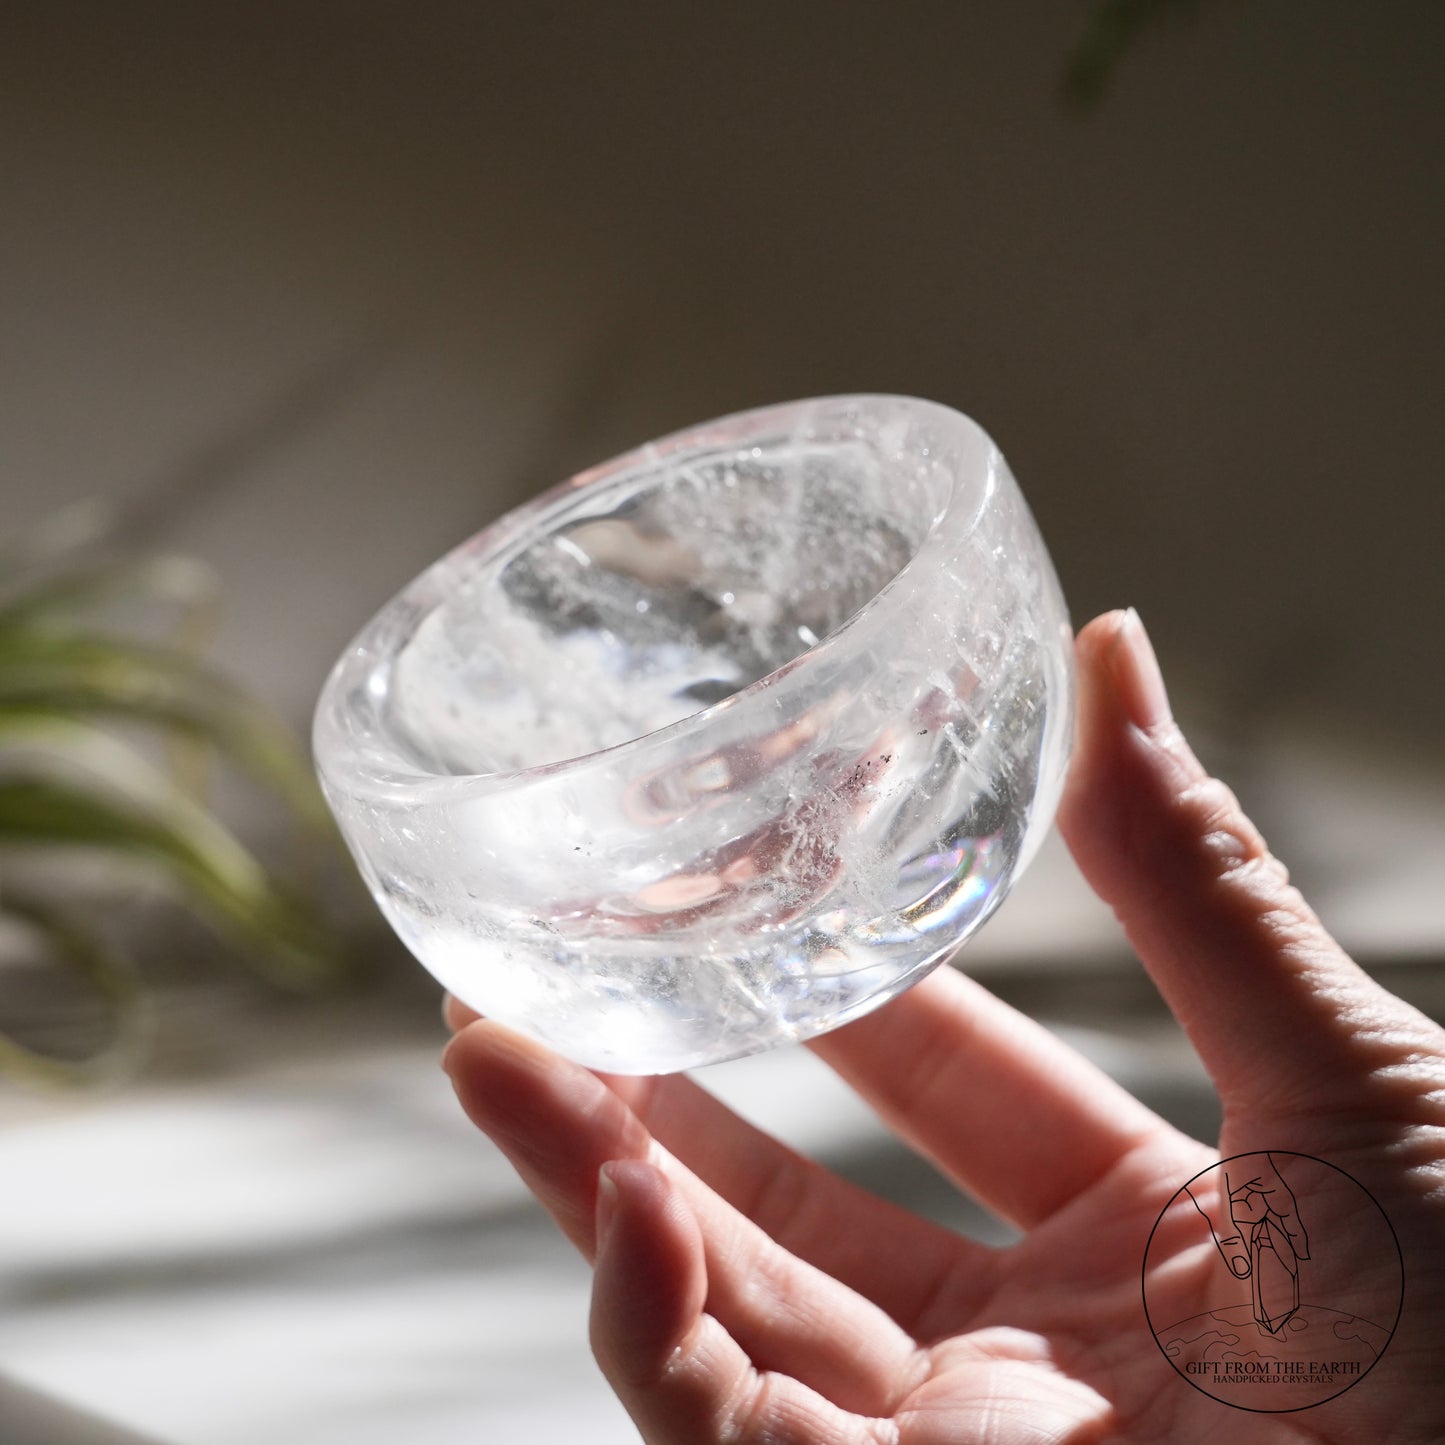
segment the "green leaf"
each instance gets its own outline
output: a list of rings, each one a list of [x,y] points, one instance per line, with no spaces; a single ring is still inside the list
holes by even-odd
[[[212,743],[256,779],[274,789],[312,827],[330,835],[331,822],[317,786],[289,731],[249,696],[180,649],[97,635],[82,635],[0,623],[0,733],[13,721],[38,717],[105,716],[144,722]]]
[[[115,1019],[108,1043],[87,1057],[76,1059],[59,1058],[24,1045],[0,1029],[0,1071],[34,1085],[96,1085],[130,1074],[144,1055],[152,1031],[153,1015],[129,960],[42,903],[9,896],[0,899],[0,916],[19,921],[43,938],[49,958],[74,972],[107,1001]]]
[[[1063,89],[1067,99],[1081,108],[1091,108],[1101,100],[1123,59],[1142,33],[1162,18],[1166,13],[1194,9],[1199,0],[1103,0],[1096,7],[1087,28],[1069,56],[1063,76]]]
[[[288,729],[248,694],[197,660],[196,646],[214,622],[218,588],[210,568],[184,558],[95,556],[115,520],[106,502],[64,508],[0,547],[0,852],[31,865],[38,856],[82,853],[143,869],[168,882],[185,903],[239,943],[248,962],[280,983],[309,987],[338,978],[343,967],[337,937],[290,884],[284,885],[199,804],[206,762],[220,754],[279,795],[315,838],[340,843],[307,760]],[[0,895],[0,916],[19,919],[43,938],[52,957],[90,982],[116,1009],[115,1041],[95,1058],[76,1062],[45,1057],[0,1032],[0,1069],[38,1082],[107,1076],[135,1054],[144,1009],[141,988],[126,961],[55,906]],[[96,724],[140,725],[166,744],[171,777]],[[179,646],[145,641],[116,631],[116,602],[140,620],[174,622]]]
[[[145,865],[176,882],[192,907],[254,951],[256,965],[280,982],[310,987],[336,976],[338,960],[334,941],[299,901],[274,884],[254,857],[223,828],[175,790],[152,789],[151,796],[109,797],[101,790],[47,777],[0,777],[0,847],[87,849]]]

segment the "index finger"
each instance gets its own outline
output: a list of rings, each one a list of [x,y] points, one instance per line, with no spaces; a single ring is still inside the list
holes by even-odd
[[[1412,1048],[1435,1053],[1435,1030],[1421,1014],[1385,993],[1338,947],[1290,882],[1231,792],[1204,770],[1173,721],[1157,663],[1142,626],[1133,612],[1100,618],[1081,631],[1078,646],[1080,686],[1079,744],[1059,814],[1060,828],[1088,882],[1114,909],[1135,949],[1213,1077],[1227,1112],[1297,1111],[1303,1099],[1315,1117],[1337,1106],[1360,1107],[1361,1081],[1381,1073]]]

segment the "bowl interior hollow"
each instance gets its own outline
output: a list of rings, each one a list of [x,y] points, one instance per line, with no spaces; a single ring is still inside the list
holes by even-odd
[[[523,526],[496,537],[485,533],[443,563],[412,631],[388,661],[381,720],[393,746],[412,763],[433,773],[471,775],[535,768],[611,748],[682,720],[760,681],[828,638],[877,599],[913,558],[948,503],[953,481],[905,447],[841,426],[837,435],[776,430],[744,438],[634,454],[535,505]]]

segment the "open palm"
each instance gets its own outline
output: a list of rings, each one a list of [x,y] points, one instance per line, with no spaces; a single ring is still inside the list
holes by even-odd
[[[1432,1365],[1445,1315],[1445,1033],[1379,989],[1329,941],[1226,790],[1203,774],[1174,727],[1138,620],[1115,613],[1080,634],[1081,742],[1060,822],[1086,876],[1117,914],[1213,1074],[1225,1111],[1218,1152],[1180,1134],[1052,1036],[956,972],[942,969],[887,1007],[813,1045],[911,1146],[1022,1233],[1018,1243],[997,1251],[920,1219],[838,1178],[744,1122],[688,1078],[602,1078],[459,1008],[447,1063],[461,1099],[596,1269],[591,1336],[602,1369],[651,1445],[1023,1444],[1027,1442],[1261,1440],[1426,1441],[1445,1435],[1445,1387]],[[1221,1155],[1286,1149],[1327,1159],[1369,1187],[1392,1221],[1404,1252],[1409,1304],[1387,1356],[1361,1386],[1304,1412],[1282,1415],[1240,1413],[1183,1383],[1157,1351],[1140,1304],[1140,1267],[1151,1226],[1179,1187]],[[1149,1262],[1178,1283],[1224,1264],[1212,1246]]]

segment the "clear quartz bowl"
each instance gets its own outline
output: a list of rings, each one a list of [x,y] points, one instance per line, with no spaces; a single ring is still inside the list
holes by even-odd
[[[323,787],[368,885],[399,936],[445,987],[470,1006],[592,1067],[620,1073],[664,1073],[744,1055],[825,1032],[893,998],[951,954],[996,908],[1046,832],[1061,790],[1072,733],[1072,635],[1055,572],[1022,495],[994,443],[972,420],[939,404],[895,396],[854,396],[797,402],[732,416],[667,438],[576,477],[499,520],[431,567],[366,625],[328,677],[316,712],[314,745]]]

